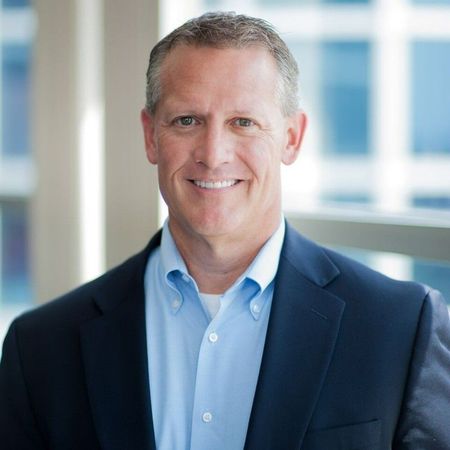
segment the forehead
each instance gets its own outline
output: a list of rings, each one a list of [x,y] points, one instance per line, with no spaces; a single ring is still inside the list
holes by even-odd
[[[259,46],[252,46],[244,48],[216,48],[212,47],[179,45],[168,54],[161,67],[160,77],[163,98],[193,95],[205,96],[209,93],[236,99],[236,97],[270,97],[274,102],[279,85],[280,77],[276,63],[272,55],[265,49]]]
[[[194,59],[198,63],[203,60],[207,62],[211,59],[218,60],[225,62],[229,62],[235,60],[240,62],[247,61],[247,65],[251,65],[255,60],[259,62],[264,61],[276,70],[276,63],[274,58],[267,49],[260,45],[253,44],[243,47],[212,46],[202,45],[178,44],[169,51],[162,64],[162,70],[169,68],[174,65],[182,65]]]

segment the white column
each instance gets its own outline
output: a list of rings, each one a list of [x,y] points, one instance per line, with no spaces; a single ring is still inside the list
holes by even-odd
[[[410,163],[409,120],[409,83],[408,18],[409,9],[404,0],[378,0],[375,5],[373,51],[373,61],[372,108],[373,126],[372,130],[374,147],[374,191],[375,203],[382,206],[384,210],[397,211],[407,204],[409,192],[408,176]]]
[[[80,230],[80,271],[81,281],[86,281],[100,275],[105,269],[105,236],[104,173],[104,129],[103,66],[103,0],[77,0],[77,52],[76,56],[77,74],[77,107],[79,175],[78,183]]]

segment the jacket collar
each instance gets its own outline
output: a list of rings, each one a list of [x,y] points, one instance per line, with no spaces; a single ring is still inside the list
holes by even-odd
[[[159,230],[151,239],[145,249],[130,258],[119,266],[109,271],[97,280],[97,287],[94,293],[93,298],[99,309],[103,313],[113,310],[123,302],[129,299],[129,286],[139,286],[143,288],[143,283],[146,265],[151,252],[159,246],[161,241],[162,230]]]
[[[262,361],[245,446],[245,450],[260,450],[278,448],[299,448],[316,404],[333,352],[345,303],[325,289],[339,274],[339,270],[320,247],[300,235],[288,225],[275,281],[274,295]],[[84,324],[81,330],[81,343],[85,366],[88,393],[98,437],[103,449],[114,450],[129,448],[155,449],[155,445],[148,378],[143,279],[147,261],[151,251],[160,244],[161,232],[152,238],[146,249],[121,266],[109,272],[99,280],[94,300],[101,313],[98,318]]]
[[[126,448],[155,449],[155,445],[149,387],[145,323],[145,309],[143,277],[149,254],[160,243],[160,232],[150,242],[146,249],[117,268],[112,270],[98,280],[94,300],[101,313],[97,318],[82,325],[80,333],[87,388],[98,439],[102,448],[106,450],[122,450]]]
[[[299,448],[309,423],[332,357],[345,303],[325,289],[339,274],[339,270],[319,246],[301,236],[288,226],[277,275],[275,281],[275,288],[265,345],[245,446],[245,450],[261,450],[277,448]]]

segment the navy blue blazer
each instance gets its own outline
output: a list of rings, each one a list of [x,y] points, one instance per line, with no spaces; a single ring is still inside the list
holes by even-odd
[[[323,248],[301,236],[288,226],[276,277],[274,296],[261,367],[245,444],[245,450],[450,450],[450,329],[447,309],[439,293],[419,284],[392,280],[332,251]],[[14,321],[5,340],[0,368],[0,445],[3,450],[77,449],[132,450],[155,449],[147,368],[143,276],[149,254],[161,242],[159,232],[145,250],[103,276],[54,301],[25,314]]]

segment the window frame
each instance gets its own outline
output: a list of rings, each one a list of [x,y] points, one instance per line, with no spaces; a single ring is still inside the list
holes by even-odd
[[[80,251],[81,232],[76,222],[80,219],[79,131],[77,122],[83,109],[79,93],[82,88],[80,65],[83,61],[79,54],[82,45],[89,45],[80,39],[83,32],[83,2],[68,0],[63,6],[50,0],[41,0],[35,4],[39,26],[35,50],[36,60],[34,85],[33,136],[38,176],[33,168],[23,168],[21,178],[28,180],[28,185],[22,187],[22,198],[32,198],[32,249],[34,274],[38,301],[44,301],[83,282]],[[97,23],[101,30],[95,39],[100,39],[102,56],[100,100],[104,105],[104,147],[109,151],[104,163],[105,268],[111,267],[141,247],[161,222],[157,214],[159,199],[156,171],[146,167],[141,131],[139,125],[139,109],[142,104],[144,76],[150,47],[164,34],[187,18],[201,13],[200,0],[190,0],[174,9],[174,0],[165,2],[141,0],[133,2],[133,6],[99,0]],[[332,39],[336,37],[361,40],[369,35],[376,38],[375,58],[380,58],[380,49],[393,47],[390,53],[391,66],[385,74],[376,73],[377,84],[384,86],[383,98],[389,98],[392,105],[407,94],[408,86],[393,96],[383,80],[395,75],[399,64],[409,64],[403,43],[410,38],[394,20],[382,20],[407,9],[411,22],[411,32],[416,37],[430,36],[450,38],[450,7],[408,5],[408,1],[374,0],[370,5],[315,5],[291,7],[302,17],[300,24],[293,14],[289,14],[287,26],[295,25],[299,37]],[[449,217],[438,224],[427,215],[424,219],[387,214],[318,210],[303,208],[300,212],[287,214],[293,224],[310,237],[331,245],[345,245],[372,250],[396,252],[412,256],[444,261],[450,261],[444,250],[449,241]],[[382,124],[388,122],[390,136],[396,135],[405,124],[397,119],[398,110],[389,111],[389,117],[382,117],[374,105],[375,120],[373,132],[380,137]],[[256,15],[262,11],[279,29],[285,24],[286,14],[282,14],[274,7],[262,7],[251,0],[241,12]],[[118,181],[123,176],[125,164],[127,176],[140,180],[125,190]],[[62,183],[66,185],[70,195],[62,199],[55,187]],[[387,40],[379,36],[380,28],[392,30]],[[62,112],[50,108],[65,99]],[[66,145],[68,158],[61,158],[61,145]],[[406,242],[397,237],[409,234],[415,237]],[[401,150],[408,144],[400,140],[394,142]],[[380,201],[390,195],[387,189],[380,194]],[[384,148],[383,143],[377,138],[376,146]],[[383,183],[395,182],[384,177]],[[176,11],[176,16],[169,16],[169,11]],[[62,32],[65,39],[55,39]],[[126,68],[122,63],[123,59],[129,61]],[[396,162],[388,158],[386,165]],[[138,222],[127,220],[134,216]],[[374,156],[381,159],[387,155]],[[122,89],[126,80],[127,89]]]
[[[390,252],[418,258],[450,263],[450,213],[443,213],[437,212],[427,217],[416,213],[403,215],[380,213],[359,210],[323,208],[325,209],[287,213],[287,218],[293,226],[310,238],[326,245],[348,247],[379,252]]]

